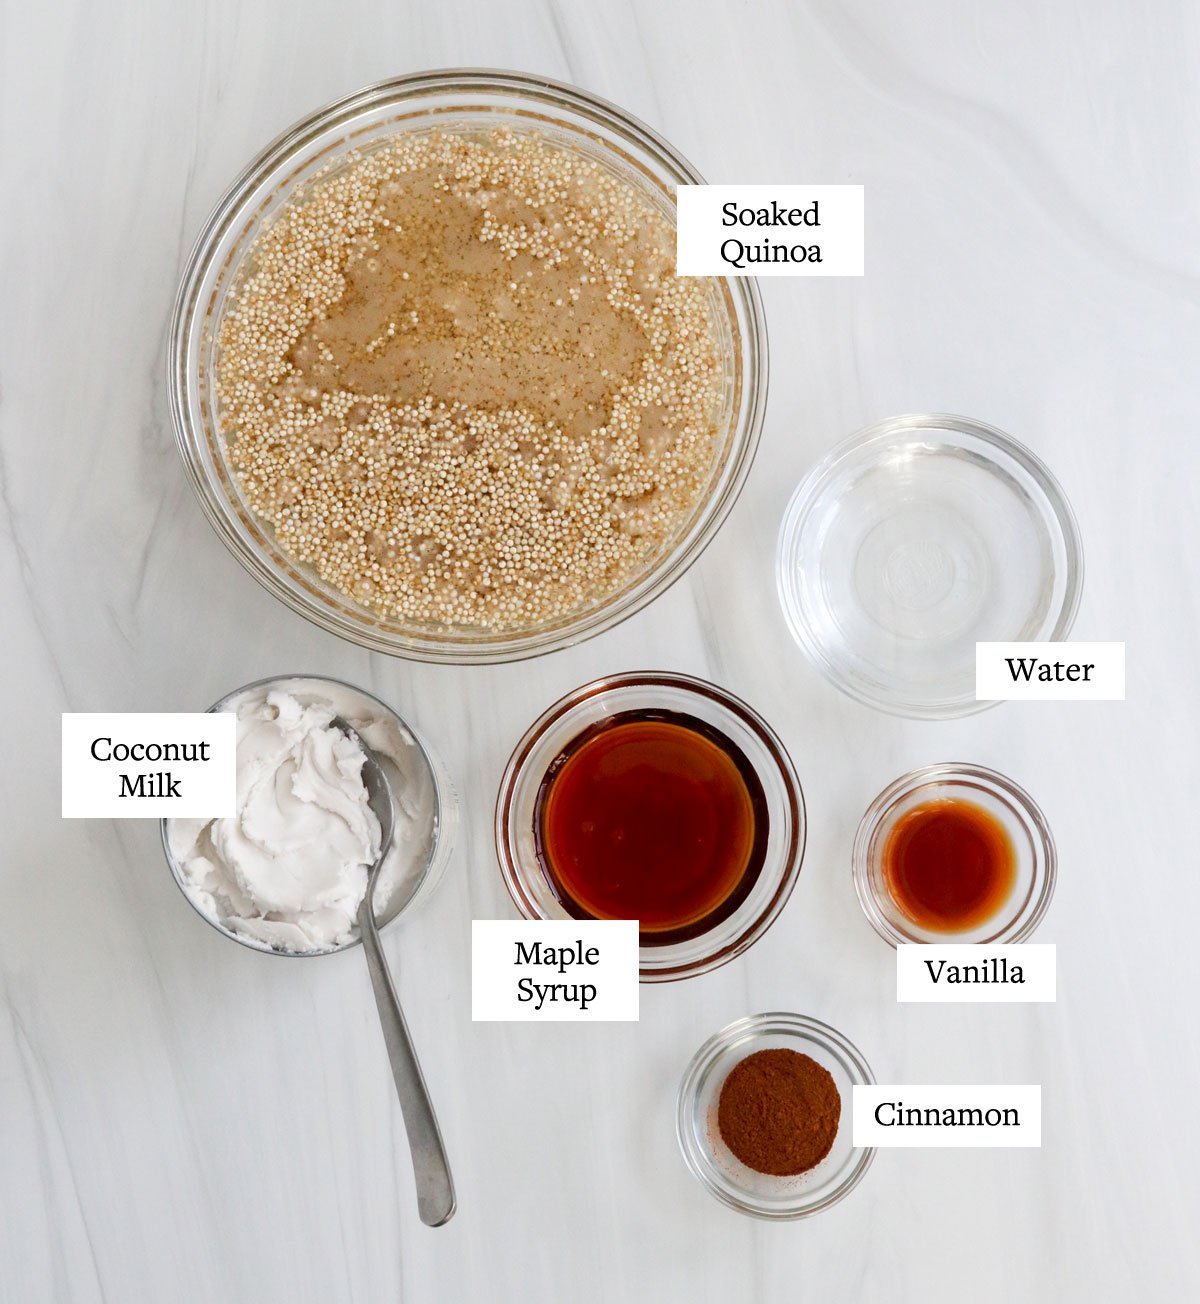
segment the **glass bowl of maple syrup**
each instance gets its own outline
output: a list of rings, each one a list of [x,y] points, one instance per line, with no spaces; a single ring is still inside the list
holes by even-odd
[[[602,678],[581,686],[546,710],[519,741],[502,778],[494,819],[497,854],[506,886],[520,913],[528,919],[638,919],[641,981],[672,981],[709,971],[738,956],[766,932],[787,902],[801,867],[807,833],[802,789],[785,747],[764,719],[738,698],[701,679],[669,672],[639,672]]]
[[[893,946],[908,943],[1015,943],[1027,940],[1046,913],[1055,888],[1057,859],[1053,836],[1043,813],[1025,790],[997,771],[963,763],[946,763],[921,768],[901,777],[877,796],[859,824],[852,855],[854,884],[863,909],[875,930]]]

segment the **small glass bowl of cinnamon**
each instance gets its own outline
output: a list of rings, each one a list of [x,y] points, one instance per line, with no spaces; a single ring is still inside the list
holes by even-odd
[[[864,814],[855,838],[852,857],[854,885],[864,912],[877,933],[893,946],[912,943],[1011,944],[1027,940],[1044,917],[1055,889],[1057,856],[1053,836],[1045,816],[1028,793],[1006,776],[981,766],[957,762],[927,766],[904,775],[879,794]]]
[[[677,1138],[688,1170],[720,1201],[739,1212],[767,1220],[792,1220],[810,1216],[842,1200],[860,1181],[874,1158],[874,1149],[852,1146],[852,1087],[875,1082],[872,1071],[858,1049],[838,1031],[814,1018],[792,1013],[774,1012],[748,1016],[731,1023],[703,1044],[684,1072],[677,1103]],[[797,1060],[802,1096],[811,1099],[810,1082],[840,1098],[840,1110],[831,1125],[828,1115],[806,1119],[786,1077],[770,1059],[779,1052]],[[802,1155],[809,1146],[824,1156],[804,1171],[781,1174],[761,1171],[738,1158],[735,1147],[764,1168],[787,1169],[787,1151]],[[735,1080],[751,1063],[754,1056],[767,1066],[750,1085]],[[739,1115],[747,1121],[774,1119],[777,1125],[756,1135],[752,1129],[738,1129]],[[795,1136],[780,1134],[779,1115],[791,1115]],[[733,1118],[724,1117],[731,1103]],[[822,1140],[822,1128],[833,1133]],[[756,1105],[755,1092],[765,1098]]]

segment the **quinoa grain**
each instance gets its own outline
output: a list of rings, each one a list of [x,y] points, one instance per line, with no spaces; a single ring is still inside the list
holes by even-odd
[[[518,629],[553,622],[603,601],[645,571],[690,519],[712,475],[725,377],[706,282],[674,276],[674,226],[633,186],[586,155],[535,134],[503,128],[485,133],[404,133],[313,181],[261,232],[219,327],[217,391],[228,458],[252,509],[272,526],[281,547],[343,593],[387,615],[413,622]]]

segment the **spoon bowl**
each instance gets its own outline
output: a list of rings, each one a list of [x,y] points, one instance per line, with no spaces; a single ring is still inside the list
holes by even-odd
[[[375,862],[369,869],[367,891],[363,901],[372,900],[380,871],[390,850],[394,836],[394,819],[395,805],[393,791],[384,769],[373,750],[349,722],[340,716],[334,716],[330,725],[349,738],[360,750],[364,757],[361,775],[367,793],[368,805],[380,825],[380,842]]]

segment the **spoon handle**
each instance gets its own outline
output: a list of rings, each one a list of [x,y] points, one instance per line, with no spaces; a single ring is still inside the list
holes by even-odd
[[[452,1177],[435,1114],[384,955],[376,927],[369,906],[360,913],[360,931],[376,999],[382,1029],[411,1151],[420,1219],[429,1227],[444,1225],[455,1213],[456,1201]]]

